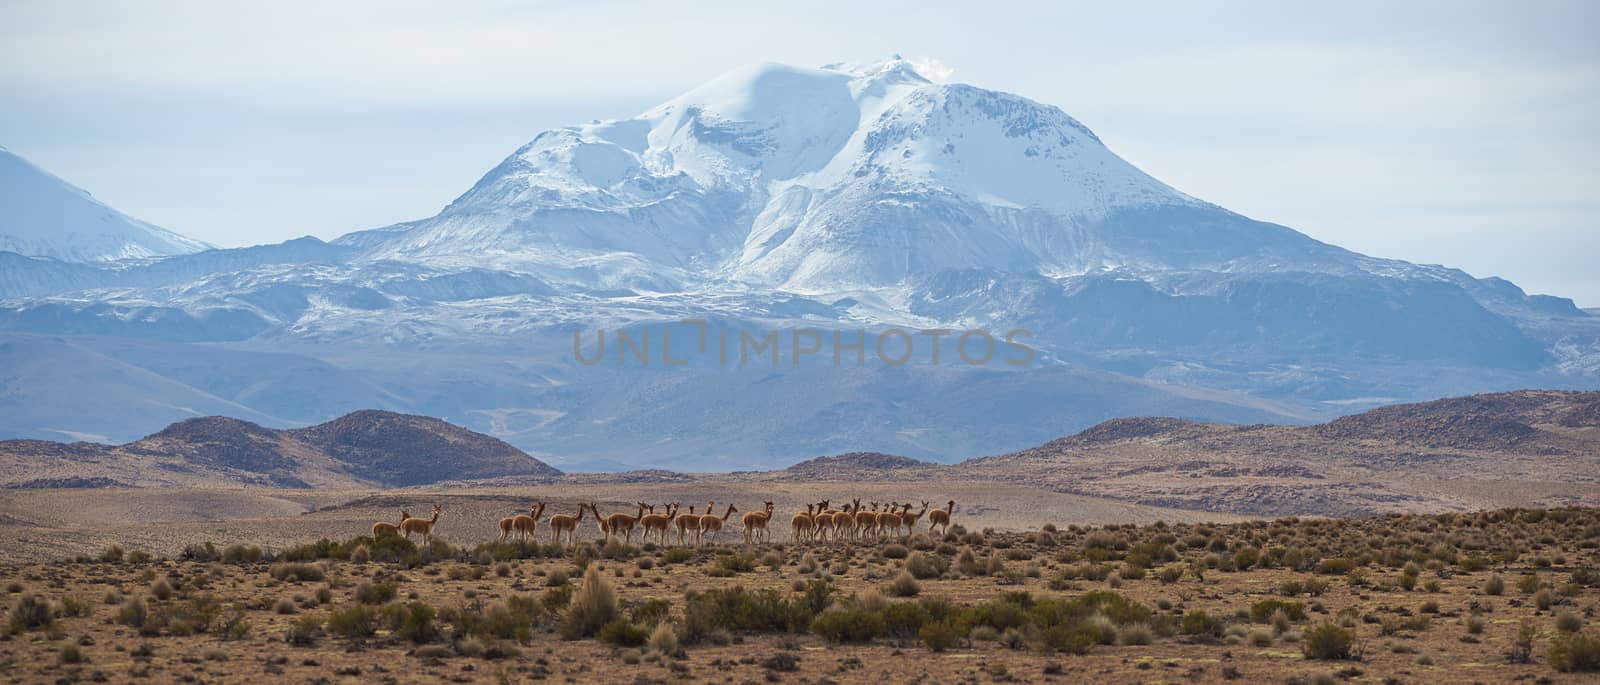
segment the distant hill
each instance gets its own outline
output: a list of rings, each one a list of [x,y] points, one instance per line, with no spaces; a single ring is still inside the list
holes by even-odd
[[[1058,490],[1184,508],[1268,515],[1301,514],[1367,514],[1403,508],[1451,509],[1468,496],[1565,502],[1572,488],[1600,488],[1600,392],[1522,390],[1383,407],[1313,426],[1225,425],[1166,418],[1126,418],[1107,421],[1079,433],[1026,450],[962,462],[951,470],[968,478],[1038,482]]]
[[[32,440],[0,441],[1,485],[8,487],[93,487],[97,486],[246,485],[286,487],[357,487],[421,485],[449,480],[517,477],[523,480],[552,480],[562,473],[501,440],[433,418],[366,409],[308,428],[279,430],[228,417],[203,417],[181,421],[137,441],[115,446],[84,442],[66,443]]]

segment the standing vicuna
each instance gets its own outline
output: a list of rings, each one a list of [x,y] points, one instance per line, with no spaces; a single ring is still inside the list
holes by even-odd
[[[708,532],[711,537],[711,544],[715,545],[715,539],[732,513],[737,512],[736,506],[729,504],[723,516],[719,518],[710,513],[700,518],[700,537],[702,542]]]
[[[561,514],[552,515],[549,520],[549,525],[552,531],[552,544],[559,545],[562,534],[566,534],[570,545],[575,545],[575,535],[577,523],[581,521],[587,505],[580,502],[577,516]]]
[[[808,540],[814,527],[814,521],[813,512],[815,505],[808,503],[806,512],[799,512],[793,515],[791,519],[792,533],[792,540],[796,543]]]
[[[927,514],[930,522],[929,532],[932,534],[934,529],[942,526],[942,534],[948,534],[948,530],[951,522],[955,502],[952,500],[947,503],[946,509],[936,509],[932,510]]]
[[[652,532],[658,536],[662,545],[666,545],[666,537],[670,524],[675,519],[678,503],[667,503],[665,514],[656,514],[653,507],[649,507],[652,512],[641,517],[640,522],[642,529],[642,542],[648,542]]]
[[[400,534],[398,525],[380,521],[373,524],[371,531],[374,539],[385,536],[397,536]],[[401,511],[401,520],[403,521],[410,516],[403,508]]]
[[[902,521],[900,514],[895,511],[900,506],[896,503],[891,503],[886,511],[878,513],[876,523],[876,528],[880,538],[885,537],[892,537],[897,533]]]
[[[631,536],[636,525],[643,516],[647,506],[643,502],[638,503],[638,512],[633,517],[625,513],[615,513],[601,518],[595,504],[591,502],[590,507],[601,524],[601,530],[604,534],[607,542],[614,536],[624,536],[626,544],[631,544]]]
[[[746,513],[742,518],[745,542],[749,546],[756,541],[766,537],[768,533],[768,525],[774,509],[774,503],[768,500],[764,505],[764,510]]]
[[[878,503],[872,502],[870,511],[863,511],[857,501],[856,510],[853,515],[854,521],[854,531],[853,536],[857,539],[864,539],[875,532]]]
[[[441,512],[441,505],[436,502],[433,506],[431,518],[427,519],[415,518],[407,516],[399,525],[400,530],[408,540],[413,533],[420,533],[425,544],[431,543],[431,531]]]
[[[519,513],[511,517],[500,519],[499,524],[501,532],[499,541],[504,542],[511,534],[515,533],[519,541],[533,537],[536,531],[537,523],[545,507],[544,503],[540,502],[531,507],[527,514]]]
[[[902,515],[902,524],[906,529],[908,536],[914,534],[914,529],[916,524],[929,510],[929,503],[923,500],[921,511],[912,514],[909,510],[909,505],[907,505],[907,509]]]
[[[694,531],[698,535],[700,517],[695,512],[695,506],[691,505],[689,514],[678,514],[674,519],[678,532],[677,540],[679,545],[684,544],[684,540],[687,532]]]

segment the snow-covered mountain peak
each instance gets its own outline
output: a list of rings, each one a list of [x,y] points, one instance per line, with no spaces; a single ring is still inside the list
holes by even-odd
[[[1105,236],[1130,230],[1114,217],[1182,207],[1220,212],[1156,180],[1111,152],[1093,132],[1058,108],[1015,95],[932,78],[916,62],[897,57],[877,62],[806,68],[764,62],[735,69],[634,117],[545,131],[520,148],[436,217],[343,239],[368,248],[369,258],[493,265],[527,270],[557,283],[577,275],[576,285],[696,287],[700,283],[729,279],[802,292],[826,292],[895,285],[943,269],[990,268],[1059,274],[1132,264],[1164,264],[1162,245],[1143,237],[1134,254],[1108,246]],[[1247,239],[1220,246],[1206,259],[1224,264],[1257,247]]]
[[[53,175],[0,146],[0,250],[75,262],[99,262],[193,253],[212,247],[204,243],[129,217],[96,200],[87,192]]]

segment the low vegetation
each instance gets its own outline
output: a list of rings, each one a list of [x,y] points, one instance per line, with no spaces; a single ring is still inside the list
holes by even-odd
[[[891,541],[740,544],[712,547],[580,543],[558,546],[514,540],[464,547],[436,537],[422,545],[394,536],[325,540],[280,550],[195,543],[178,559],[141,559],[121,545],[79,562],[5,568],[4,639],[14,673],[33,679],[126,679],[189,672],[204,680],[373,678],[398,672],[494,674],[494,679],[787,681],[853,678],[856,670],[905,682],[933,672],[941,680],[1037,680],[1035,674],[1110,681],[1259,679],[1313,683],[1331,673],[1340,678],[1446,679],[1452,665],[1475,663],[1472,678],[1490,681],[1580,678],[1600,670],[1600,632],[1591,623],[1600,595],[1600,509],[1552,509],[1348,519],[1284,519],[1223,525],[1067,526],[1020,532],[966,530],[957,519],[943,535],[920,530]],[[944,662],[933,655],[972,651],[981,659]]]

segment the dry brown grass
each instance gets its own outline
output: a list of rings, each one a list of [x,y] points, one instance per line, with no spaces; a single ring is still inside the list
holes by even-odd
[[[904,556],[888,544],[768,545],[748,552],[739,544],[692,550],[580,544],[570,552],[539,546],[473,544],[418,550],[358,541],[298,550],[266,545],[259,560],[242,553],[203,560],[133,559],[139,545],[124,541],[126,555],[0,566],[8,634],[0,644],[10,678],[26,682],[64,679],[245,681],[383,678],[630,681],[637,679],[839,681],[980,680],[1214,681],[1235,678],[1277,682],[1359,671],[1364,679],[1582,682],[1594,630],[1584,626],[1600,595],[1600,509],[1561,509],[1347,519],[1082,526],[1057,518],[1054,531],[982,530],[961,522],[945,537],[912,536]],[[1511,579],[1497,596],[1483,590],[1493,576]],[[371,560],[349,561],[357,548]]]

